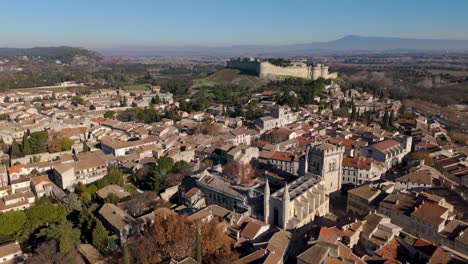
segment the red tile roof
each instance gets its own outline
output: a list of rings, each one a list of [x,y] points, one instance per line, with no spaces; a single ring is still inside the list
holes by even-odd
[[[298,161],[299,160],[299,156],[296,155],[288,152],[283,152],[275,151],[272,156],[271,158],[275,160],[280,160],[290,162]]]
[[[356,156],[358,157],[344,157],[343,160],[342,164],[343,166],[369,170],[371,168],[372,160],[361,156]]]
[[[399,145],[400,144],[398,141],[391,139],[387,140],[385,140],[372,145],[372,149],[373,148],[381,152],[387,151],[386,150],[394,147]]]
[[[438,205],[434,203],[426,202],[425,202],[418,206],[412,214],[411,212],[411,217],[415,218],[427,223],[437,226],[444,221],[444,219],[440,217],[449,209],[447,209]]]

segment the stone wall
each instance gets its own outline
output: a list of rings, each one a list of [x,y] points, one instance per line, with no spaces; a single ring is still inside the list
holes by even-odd
[[[265,78],[273,76],[288,76],[315,80],[321,77],[327,79],[329,78],[336,79],[338,73],[329,73],[329,67],[325,65],[321,64],[317,64],[313,66],[306,64],[302,62],[293,62],[291,65],[283,67],[274,65],[267,61],[261,61],[258,59],[234,59],[227,62],[227,67],[230,68],[238,69],[242,71],[251,73],[255,74],[261,78]]]
[[[231,60],[227,62],[227,67],[230,68],[239,69],[239,70],[251,73],[253,73],[260,76],[260,64],[262,64],[258,61],[253,61],[235,60]]]
[[[270,76],[290,76],[309,79],[311,78],[310,69],[310,67],[304,64],[293,65],[285,67],[278,66],[274,65],[269,62],[265,61],[260,64],[260,77],[263,78]]]

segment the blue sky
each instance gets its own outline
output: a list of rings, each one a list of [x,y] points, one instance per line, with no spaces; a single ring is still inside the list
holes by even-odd
[[[69,45],[93,48],[128,46],[187,45],[197,45],[220,46],[244,44],[272,44],[272,45],[334,40],[347,35],[386,36],[428,38],[468,39],[468,1],[462,0],[278,0],[135,0],[128,1],[119,0],[0,0],[0,46],[21,47],[56,45]]]

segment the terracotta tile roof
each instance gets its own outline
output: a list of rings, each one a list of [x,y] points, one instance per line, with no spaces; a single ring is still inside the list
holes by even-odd
[[[273,93],[273,91],[269,90],[265,90],[267,91],[263,91],[262,94],[262,95],[267,96],[271,96]]]
[[[404,248],[399,245],[395,238],[394,238],[389,241],[382,247],[378,250],[377,249],[376,254],[386,259],[387,260],[399,260],[402,256],[404,252]]]
[[[8,174],[11,175],[13,173],[19,173],[21,169],[25,167],[25,165],[23,164],[19,164],[11,166],[8,170]]]
[[[49,183],[51,182],[48,177],[49,176],[36,176],[38,177],[33,177],[31,178],[31,182],[35,185],[40,184],[38,183],[45,182]]]
[[[404,182],[419,183],[427,185],[431,185],[433,180],[432,173],[430,170],[419,170],[407,174],[403,176],[396,179],[395,181],[400,182]]]
[[[285,152],[275,151],[271,157],[271,159],[284,161],[289,162],[294,162],[299,160],[299,156],[288,152]]]
[[[411,212],[411,217],[415,218],[427,223],[437,226],[445,220],[442,217],[442,215],[449,210],[445,208],[438,205],[434,203],[426,202],[425,202],[418,206],[412,214]]]
[[[436,264],[461,263],[466,263],[468,259],[465,259],[452,253],[451,251],[442,247],[437,247],[437,248],[434,253],[429,260],[429,264]]]
[[[355,156],[357,157],[344,157],[343,160],[342,165],[348,167],[363,169],[369,170],[371,168],[372,160],[365,157],[359,156]]]
[[[190,190],[185,193],[186,198],[187,197],[191,197],[197,193],[199,190],[200,192],[200,189],[196,187],[192,187]]]
[[[347,149],[352,149],[356,147],[362,147],[367,145],[367,142],[362,141],[358,141],[349,139],[341,138],[342,137],[337,137],[329,140],[330,143],[344,146]]]
[[[318,238],[318,240],[327,242],[334,243],[338,240],[339,237],[343,236],[343,232],[339,229],[335,227],[328,228],[326,227],[321,227],[320,230]]]
[[[60,132],[63,135],[71,136],[72,135],[80,135],[85,133],[87,129],[86,127],[76,127],[72,128],[65,128]]]
[[[258,234],[261,228],[266,225],[265,223],[257,220],[253,220],[248,223],[242,231],[241,234],[242,236],[248,239],[254,239]]]
[[[385,140],[372,145],[372,149],[373,148],[381,152],[387,151],[386,150],[394,147],[400,145],[400,144],[398,141],[391,139],[387,140]]]
[[[437,248],[437,246],[426,240],[419,238],[413,243],[412,247],[424,253],[429,256],[430,256],[434,253]]]

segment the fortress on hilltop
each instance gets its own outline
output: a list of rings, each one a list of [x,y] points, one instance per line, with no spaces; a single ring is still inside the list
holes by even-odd
[[[322,64],[309,65],[301,61],[293,61],[289,62],[285,65],[277,65],[273,64],[267,60],[262,60],[258,58],[235,58],[237,59],[232,59],[227,62],[227,67],[242,70],[240,71],[249,72],[255,74],[261,78],[265,78],[273,76],[289,76],[315,80],[321,77],[325,79],[337,79],[337,72],[329,73],[329,66]]]

